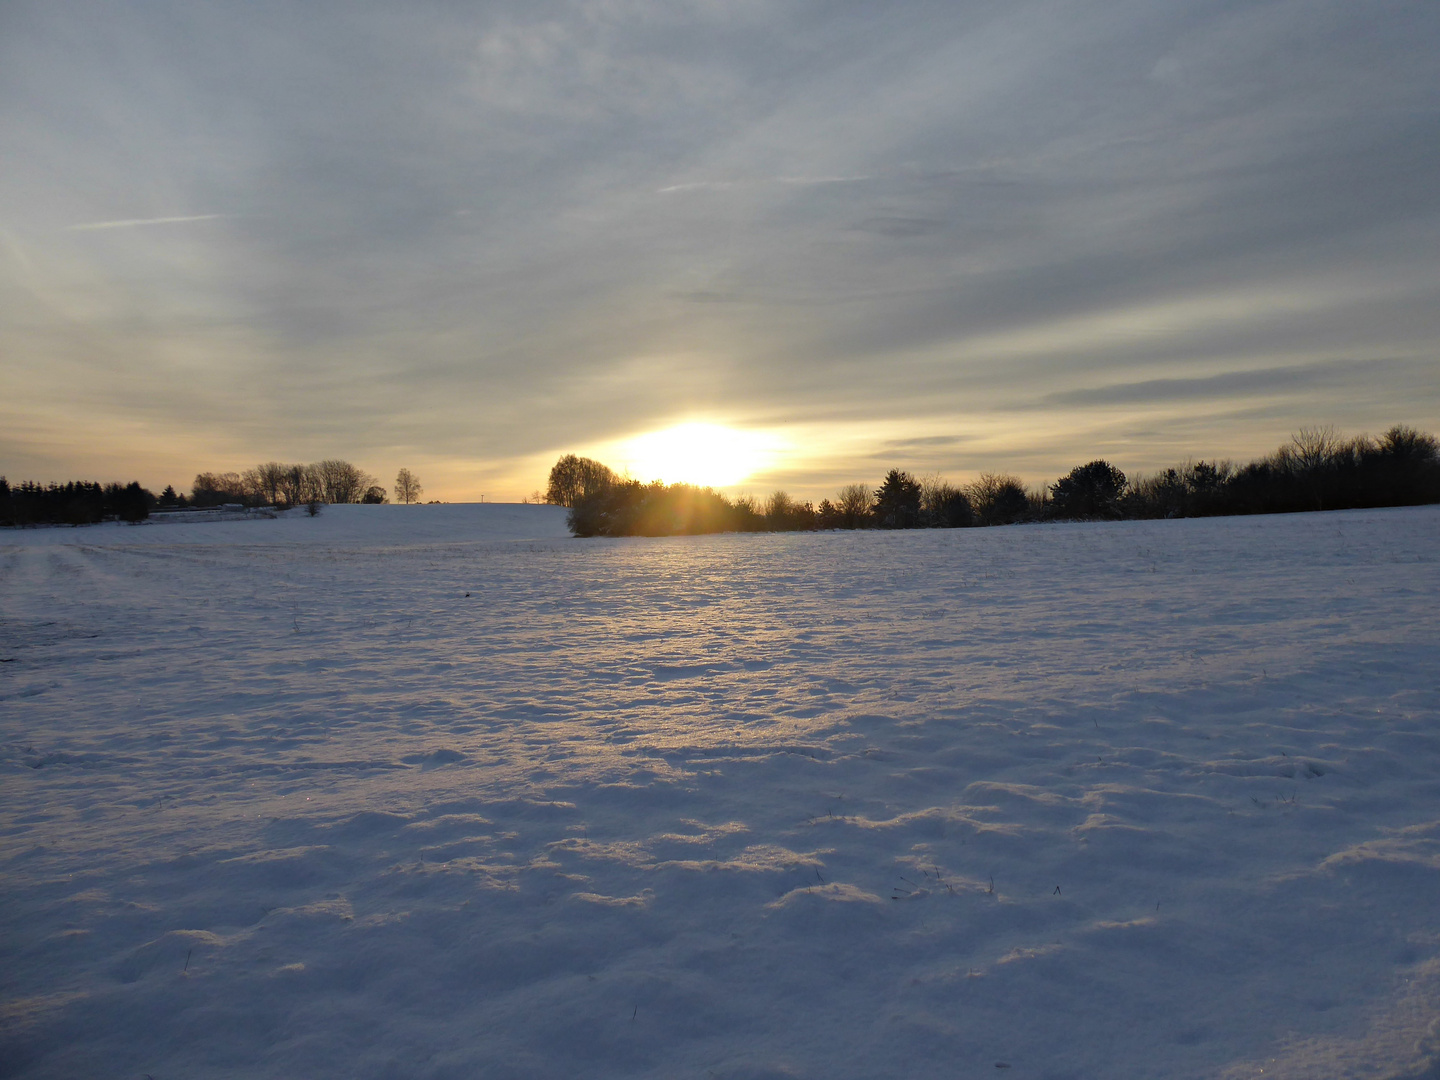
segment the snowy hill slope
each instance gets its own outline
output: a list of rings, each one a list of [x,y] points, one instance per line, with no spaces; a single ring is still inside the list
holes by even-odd
[[[0,531],[0,545],[26,548],[75,545],[205,545],[226,547],[249,544],[377,546],[567,538],[564,507],[515,504],[441,504],[405,506],[326,505],[312,518],[301,508],[282,512],[272,518],[256,516],[246,520],[211,520],[206,514],[160,513],[138,525],[115,523],[100,526],[23,529]]]
[[[572,541],[553,507],[331,507],[318,519],[10,532],[0,536],[0,1067],[3,1076],[706,1077],[1415,1077],[1440,1066],[1440,507],[1277,517],[906,532]]]

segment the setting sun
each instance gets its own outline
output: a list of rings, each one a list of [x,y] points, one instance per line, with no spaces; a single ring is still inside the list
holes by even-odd
[[[770,434],[737,429],[711,423],[690,422],[636,436],[619,444],[616,457],[618,466],[641,481],[660,480],[669,483],[683,482],[712,487],[724,487],[742,482],[775,461],[780,451],[779,439]]]

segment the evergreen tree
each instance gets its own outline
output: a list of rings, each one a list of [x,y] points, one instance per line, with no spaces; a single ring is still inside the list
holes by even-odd
[[[920,526],[921,485],[910,473],[897,469],[891,469],[875,494],[874,515],[882,528],[914,528]]]

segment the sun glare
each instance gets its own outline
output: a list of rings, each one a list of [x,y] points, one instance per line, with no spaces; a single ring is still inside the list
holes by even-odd
[[[644,481],[660,480],[670,484],[680,482],[719,488],[741,483],[776,460],[780,448],[775,438],[764,433],[742,430],[711,423],[691,422],[634,437],[619,444],[618,465],[637,479]]]

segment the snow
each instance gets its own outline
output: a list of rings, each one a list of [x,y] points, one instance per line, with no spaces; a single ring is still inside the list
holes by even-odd
[[[1271,517],[957,530],[573,541],[554,507],[330,507],[318,518],[4,531],[0,562],[0,1076],[269,1077],[1421,1077],[1440,1071],[1440,507]]]

